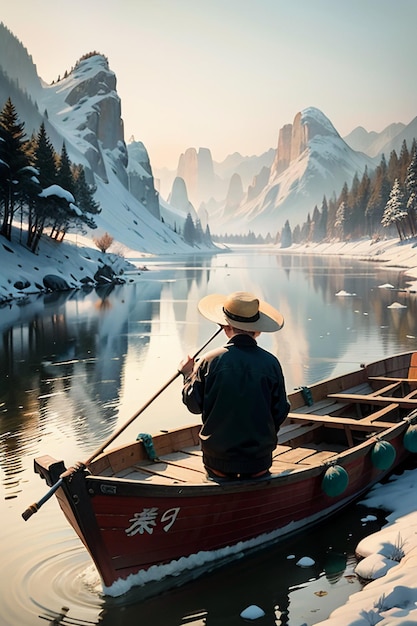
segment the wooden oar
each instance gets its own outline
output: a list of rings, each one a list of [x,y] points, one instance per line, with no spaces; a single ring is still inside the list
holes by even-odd
[[[182,372],[178,370],[139,410],[125,423],[108,438],[84,463],[79,463],[74,467],[64,472],[60,478],[41,499],[28,507],[22,514],[22,518],[26,521],[35,513],[39,510],[44,503],[52,497],[52,496],[63,483],[64,479],[79,469],[86,467],[110,445],[136,418],[176,379]],[[204,349],[221,331],[221,325],[205,344],[191,357],[195,359]]]

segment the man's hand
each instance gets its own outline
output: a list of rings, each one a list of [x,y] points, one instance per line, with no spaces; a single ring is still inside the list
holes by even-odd
[[[184,377],[186,378],[190,376],[193,370],[194,366],[194,361],[193,357],[187,356],[186,358],[181,361],[178,367],[178,371],[183,374]]]

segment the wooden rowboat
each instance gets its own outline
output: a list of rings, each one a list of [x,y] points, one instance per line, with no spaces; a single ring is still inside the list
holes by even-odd
[[[55,493],[62,510],[90,554],[107,590],[119,579],[127,579],[138,584],[178,571],[218,559],[229,558],[317,523],[355,500],[417,450],[417,371],[412,369],[417,355],[405,353],[363,366],[357,371],[296,390],[290,395],[291,411],[280,431],[270,476],[263,479],[217,483],[206,478],[199,447],[199,424],[161,433],[103,452],[86,468],[67,473],[63,462],[46,456],[35,459],[35,470],[52,487],[58,483]]]

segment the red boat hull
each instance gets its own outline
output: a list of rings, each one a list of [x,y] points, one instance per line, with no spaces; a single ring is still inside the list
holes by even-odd
[[[139,484],[128,481],[78,474],[57,493],[61,508],[91,554],[106,587],[110,587],[115,581],[157,565],[165,564],[199,554],[198,563],[214,560],[213,551],[228,549],[221,556],[232,555],[256,545],[275,540],[325,518],[361,495],[382,478],[387,472],[376,469],[371,460],[371,452],[375,441],[369,441],[354,451],[345,453],[339,457],[349,477],[348,488],[338,497],[329,497],[323,492],[322,483],[325,467],[311,468],[248,483],[236,483],[159,487],[149,484]],[[401,443],[407,424],[400,424],[395,428],[391,438],[387,438],[396,449],[396,462],[401,462],[408,454]],[[62,467],[58,463],[54,470],[62,472]],[[184,560],[177,569],[188,566]]]

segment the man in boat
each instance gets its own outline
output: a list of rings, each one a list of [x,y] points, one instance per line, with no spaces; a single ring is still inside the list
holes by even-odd
[[[184,376],[182,399],[191,413],[202,414],[203,425],[200,434],[204,463],[208,477],[216,480],[249,479],[267,476],[272,463],[272,453],[276,446],[279,427],[288,415],[289,407],[282,368],[277,358],[257,345],[256,339],[263,332],[275,332],[281,329],[284,323],[283,316],[276,309],[247,292],[236,292],[227,296],[216,294],[207,296],[200,301],[198,307],[201,314],[222,327],[228,339],[226,345],[208,352],[195,360],[191,356],[180,363],[179,370]]]

